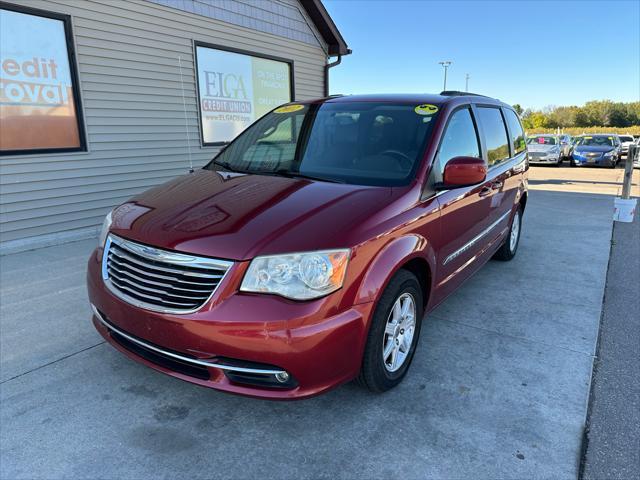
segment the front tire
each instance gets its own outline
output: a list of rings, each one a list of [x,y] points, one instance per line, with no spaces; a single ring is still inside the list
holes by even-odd
[[[421,287],[415,275],[406,270],[400,270],[391,280],[379,299],[371,321],[363,358],[361,370],[357,378],[358,383],[373,392],[380,393],[388,390],[399,384],[406,374],[414,355],[419,336],[423,311],[423,296]]]
[[[508,234],[503,244],[493,257],[497,260],[504,261],[511,261],[516,255],[520,237],[522,220],[522,207],[519,205],[512,219]]]

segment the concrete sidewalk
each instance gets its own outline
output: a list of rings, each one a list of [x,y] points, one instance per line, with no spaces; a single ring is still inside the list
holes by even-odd
[[[136,364],[102,342],[91,326],[84,284],[85,263],[95,240],[3,257],[1,273],[0,352],[3,382],[0,386],[0,477],[4,479],[31,478],[344,478],[576,478],[611,237],[612,198],[602,195],[532,191],[525,216],[520,251],[512,263],[491,262],[425,320],[418,350],[409,375],[399,387],[382,395],[373,395],[349,384],[320,397],[293,403],[277,403],[236,397],[184,383]]]
[[[582,467],[584,480],[617,479],[624,480],[640,477],[640,248],[640,220],[637,213],[635,223],[615,223],[606,285],[597,355],[592,382],[590,407],[585,438],[585,454]]]

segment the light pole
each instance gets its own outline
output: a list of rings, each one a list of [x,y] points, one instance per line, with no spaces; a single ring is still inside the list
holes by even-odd
[[[470,75],[467,73],[465,77],[466,82],[465,87],[465,92],[469,92],[469,83]]]
[[[437,62],[444,68],[444,86],[443,91],[446,91],[447,73],[447,71],[448,67],[453,63],[450,61],[439,61],[441,62]]]

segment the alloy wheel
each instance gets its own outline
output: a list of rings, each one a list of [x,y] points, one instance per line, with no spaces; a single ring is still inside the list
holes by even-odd
[[[520,213],[518,209],[514,216],[511,227],[510,231],[509,246],[511,253],[515,252],[518,240],[520,227]]]
[[[400,369],[408,358],[412,344],[416,325],[416,305],[414,297],[408,293],[403,293],[396,300],[388,317],[384,332],[383,349],[382,355],[385,368],[388,372],[395,372]]]

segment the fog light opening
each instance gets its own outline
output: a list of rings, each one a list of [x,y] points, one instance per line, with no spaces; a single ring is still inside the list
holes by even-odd
[[[288,373],[283,371],[283,372],[276,373],[274,376],[279,383],[286,383],[289,381],[290,377]]]

